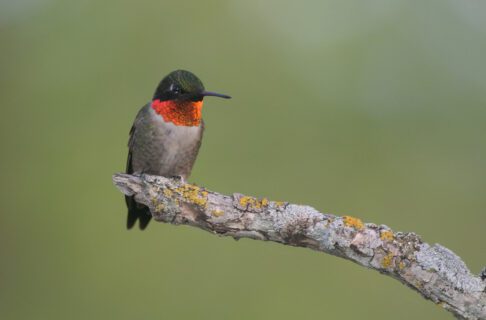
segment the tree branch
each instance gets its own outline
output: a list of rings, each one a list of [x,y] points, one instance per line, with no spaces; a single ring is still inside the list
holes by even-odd
[[[479,276],[473,276],[462,260],[450,250],[438,244],[430,245],[422,241],[419,236],[413,233],[394,232],[386,226],[369,223],[362,223],[359,219],[348,216],[343,217],[321,213],[309,206],[290,204],[286,202],[277,202],[236,194],[227,196],[176,180],[157,176],[144,175],[138,176],[123,174],[114,174],[113,179],[116,186],[126,195],[134,195],[137,202],[147,205],[150,209],[155,220],[175,224],[187,224],[223,236],[230,236],[236,239],[243,238],[277,242],[287,245],[310,248],[344,258],[392,277],[418,292],[425,298],[430,300],[451,312],[460,319],[486,319],[486,282]]]

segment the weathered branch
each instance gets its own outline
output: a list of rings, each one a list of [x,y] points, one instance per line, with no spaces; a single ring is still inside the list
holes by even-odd
[[[362,223],[359,219],[348,216],[339,217],[334,215],[321,213],[309,206],[290,204],[286,202],[277,202],[236,194],[227,196],[176,180],[150,175],[135,176],[124,174],[115,174],[113,180],[116,186],[126,195],[134,195],[137,202],[147,205],[150,209],[155,220],[175,224],[188,224],[219,235],[279,242],[287,245],[305,247],[324,252],[350,260],[358,264],[378,271],[396,279],[422,294],[426,298],[441,306],[461,319],[486,319],[486,282],[479,276],[473,276],[462,260],[450,250],[438,244],[432,245],[422,242],[419,236],[413,233],[394,232],[386,226],[369,223]]]

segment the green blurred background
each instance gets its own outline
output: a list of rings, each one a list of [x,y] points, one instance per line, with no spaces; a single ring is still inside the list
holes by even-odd
[[[125,230],[126,209],[122,196],[112,184],[111,174],[124,170],[128,132],[137,110],[149,100],[160,78],[178,67],[191,70],[201,78],[208,89],[233,95],[233,100],[207,99],[204,110],[207,132],[190,181],[224,193],[238,192],[311,205],[322,211],[357,216],[366,221],[386,224],[395,230],[414,231],[431,243],[439,242],[459,254],[475,274],[486,264],[485,219],[486,201],[486,1],[400,1],[396,0],[348,1],[108,1],[2,0],[0,7],[0,141],[2,148],[0,194],[0,319],[370,319],[453,319],[449,314],[396,281],[346,261],[317,252],[256,241],[220,238],[193,228],[152,223],[146,232]]]

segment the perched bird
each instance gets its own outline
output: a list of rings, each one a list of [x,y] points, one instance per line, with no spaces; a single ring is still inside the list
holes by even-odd
[[[229,99],[229,96],[212,92],[206,91],[200,79],[190,72],[183,70],[175,70],[162,79],[155,91],[152,101],[141,108],[136,117],[130,132],[130,136],[128,146],[129,150],[126,168],[126,172],[130,174],[150,174],[168,177],[180,177],[185,180],[190,174],[201,144],[204,128],[204,124],[201,114],[204,96],[212,96]],[[151,219],[151,214],[148,207],[137,203],[132,196],[126,196],[125,200],[128,208],[127,229],[132,228],[138,219],[140,229],[144,230]]]

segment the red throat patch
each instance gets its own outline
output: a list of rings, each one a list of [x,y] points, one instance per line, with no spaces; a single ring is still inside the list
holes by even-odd
[[[157,99],[152,101],[152,107],[156,113],[162,116],[165,122],[171,122],[178,126],[199,126],[202,118],[202,111],[203,101],[179,101],[175,100],[161,101]]]

